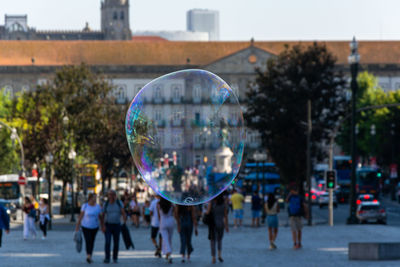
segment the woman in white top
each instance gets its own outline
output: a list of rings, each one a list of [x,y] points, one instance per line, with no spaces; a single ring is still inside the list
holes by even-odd
[[[88,202],[82,206],[81,211],[76,227],[75,231],[78,231],[81,226],[85,241],[86,245],[87,261],[88,263],[92,263],[92,257],[94,246],[95,238],[100,225],[103,229],[104,224],[103,221],[103,217],[101,216],[102,210],[99,204],[96,203],[96,194],[91,193],[88,197]]]
[[[175,225],[174,216],[175,210],[174,212],[175,207],[167,200],[161,197],[157,207],[160,223],[160,231],[162,238],[162,254],[166,255],[166,259],[168,263],[172,263],[172,258],[170,257],[172,253],[172,240],[173,232]]]
[[[268,228],[270,245],[270,249],[276,249],[275,241],[277,236],[278,230],[278,219],[277,215],[279,212],[279,204],[273,193],[268,194],[268,199],[264,206],[267,216]]]
[[[43,232],[43,236],[42,239],[45,239],[47,235],[47,224],[50,219],[49,214],[48,207],[48,203],[47,199],[43,198],[41,198],[39,206],[39,210],[40,214],[39,219],[39,226],[42,232]]]

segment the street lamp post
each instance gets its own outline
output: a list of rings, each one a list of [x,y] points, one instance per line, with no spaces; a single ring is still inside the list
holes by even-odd
[[[355,132],[356,124],[356,97],[358,86],[357,82],[358,66],[360,58],[358,51],[358,44],[354,36],[352,42],[350,43],[351,53],[348,59],[351,69],[351,82],[352,98],[351,129],[351,157],[352,161],[351,166],[351,179],[350,202],[350,215],[346,222],[349,224],[353,224],[357,223],[356,214],[356,192],[355,188],[356,184],[356,136]]]
[[[74,214],[75,210],[75,202],[74,189],[75,173],[74,162],[76,157],[76,153],[72,148],[68,154],[68,158],[72,161],[72,169],[71,194],[71,215],[70,222],[75,222],[75,218]]]
[[[371,137],[371,162],[373,157],[376,157],[375,144],[376,127],[374,123],[373,125],[372,123],[370,131]],[[373,163],[376,164],[376,163],[377,162]]]
[[[49,223],[49,230],[53,229],[52,228],[52,204],[53,200],[52,189],[52,172],[51,165],[53,161],[53,156],[51,152],[50,152],[45,156],[45,160],[47,164],[48,168],[47,174],[48,190],[48,196],[49,214],[50,218]]]

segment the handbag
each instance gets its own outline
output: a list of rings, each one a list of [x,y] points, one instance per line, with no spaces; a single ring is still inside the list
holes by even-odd
[[[74,235],[73,240],[74,240],[76,249],[78,253],[80,253],[82,249],[82,232],[83,231],[79,230],[75,232],[74,231]]]

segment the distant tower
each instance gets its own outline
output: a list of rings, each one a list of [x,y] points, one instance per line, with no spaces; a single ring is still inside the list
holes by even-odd
[[[215,41],[219,40],[219,12],[214,10],[200,9],[192,9],[187,12],[187,31],[198,32],[209,32],[209,41]]]
[[[129,23],[129,0],[103,0],[101,3],[101,29],[104,34],[104,40],[131,40],[131,33]]]

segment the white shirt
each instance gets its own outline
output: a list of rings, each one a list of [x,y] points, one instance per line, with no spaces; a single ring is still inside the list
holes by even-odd
[[[94,229],[99,227],[99,216],[102,211],[102,210],[99,204],[97,204],[94,206],[89,205],[86,203],[82,206],[81,211],[85,212],[81,223],[82,227],[88,228],[90,229]]]
[[[159,227],[160,225],[158,213],[157,205],[159,201],[156,197],[151,203],[149,209],[151,213],[152,211],[151,226],[155,227]]]

